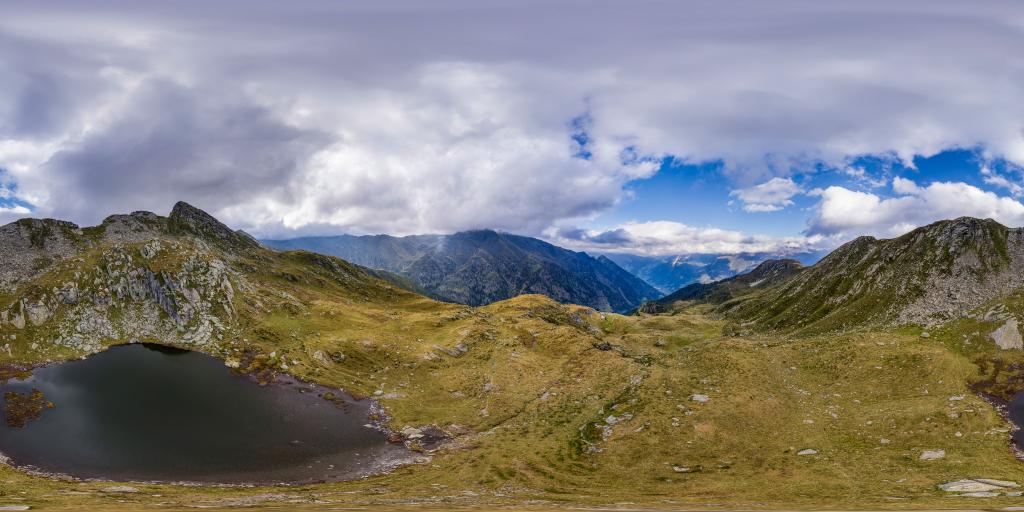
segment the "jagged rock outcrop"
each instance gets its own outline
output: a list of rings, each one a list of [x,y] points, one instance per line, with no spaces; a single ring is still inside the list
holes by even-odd
[[[250,249],[259,247],[259,242],[243,231],[234,231],[207,213],[184,202],[178,202],[174,206],[167,220],[168,229],[173,234],[190,234],[222,244],[232,249]]]
[[[161,244],[156,240],[139,248],[117,244],[89,256],[93,263],[87,268],[77,268],[74,261],[56,265],[61,282],[48,290],[34,285],[22,291],[17,299],[0,311],[0,328],[7,327],[31,336],[46,335],[54,344],[77,350],[92,350],[98,348],[103,340],[114,338],[127,340],[140,338],[171,343],[203,345],[222,338],[226,326],[235,316],[234,287],[245,279],[223,261],[203,252],[200,246],[185,239]],[[156,270],[147,264],[162,250],[169,252],[181,262],[176,268]],[[154,249],[154,245],[166,245],[166,249]]]
[[[87,243],[82,231],[78,226],[72,223],[50,219],[22,219],[0,227],[0,291],[11,290],[20,283],[25,282],[44,272],[55,263],[79,252]]]

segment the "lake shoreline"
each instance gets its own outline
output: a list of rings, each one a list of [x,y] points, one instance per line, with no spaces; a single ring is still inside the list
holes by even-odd
[[[403,454],[395,453],[389,448],[370,458],[366,464],[344,472],[344,476],[337,478],[315,478],[255,480],[250,481],[226,482],[170,478],[166,479],[76,476],[63,471],[51,471],[40,468],[33,464],[21,462],[5,453],[0,453],[0,462],[20,472],[34,476],[65,481],[149,484],[163,484],[185,486],[224,487],[285,487],[360,480],[389,473],[402,466],[425,463],[432,460],[428,453],[448,440],[446,436],[437,441],[431,449],[423,450],[415,439],[387,427],[391,419],[382,404],[370,397],[356,397],[344,390],[306,381],[287,372],[274,371],[271,379],[261,378],[243,368],[234,368],[222,357],[199,350],[190,350],[160,343],[130,342],[107,346],[102,350],[81,358],[46,361],[31,365],[16,363],[5,363],[4,368],[9,377],[3,381],[27,381],[38,370],[62,363],[73,363],[118,348],[139,345],[158,352],[195,353],[211,359],[218,364],[226,366],[232,375],[243,377],[250,383],[258,384],[261,389],[270,386],[279,390],[293,390],[300,395],[310,395],[309,399],[322,400],[349,415],[348,404],[359,404],[366,415],[366,420],[361,427],[377,432],[386,439],[386,445],[404,445]]]

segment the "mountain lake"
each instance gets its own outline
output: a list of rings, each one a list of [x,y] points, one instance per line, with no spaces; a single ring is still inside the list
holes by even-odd
[[[347,480],[379,473],[413,460],[416,454],[401,444],[389,444],[387,432],[370,426],[371,400],[356,400],[342,392],[286,378],[261,386],[251,377],[232,371],[220,360],[201,353],[148,344],[119,345],[86,358],[40,366],[27,375],[0,384],[4,405],[0,414],[0,451],[15,466],[37,472],[86,479],[237,484],[304,483]]]

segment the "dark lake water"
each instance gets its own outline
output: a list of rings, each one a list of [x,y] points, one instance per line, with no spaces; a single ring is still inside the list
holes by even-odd
[[[1017,393],[1012,400],[1006,403],[1007,410],[1007,414],[1012,423],[1019,428],[1013,432],[1013,441],[1019,449],[1024,450],[1024,393]]]
[[[410,452],[401,445],[388,444],[384,433],[364,426],[368,421],[369,403],[334,392],[345,399],[342,407],[319,396],[326,390],[297,382],[260,386],[248,377],[232,373],[221,361],[200,353],[136,344],[115,347],[87,358],[38,368],[26,380],[11,380],[0,389],[28,394],[36,388],[55,405],[21,428],[8,426],[5,415],[0,422],[0,451],[16,465],[83,478],[140,481],[179,481],[233,483],[312,482],[350,479],[378,472],[410,457]]]

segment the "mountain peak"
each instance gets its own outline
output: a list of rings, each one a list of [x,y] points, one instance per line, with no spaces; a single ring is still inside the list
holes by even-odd
[[[469,230],[457,232],[451,235],[452,238],[458,238],[483,241],[498,238],[502,235],[492,229],[476,229],[474,230]]]
[[[168,227],[171,233],[180,234],[191,234],[233,248],[245,248],[258,247],[259,243],[246,233],[233,230],[206,212],[183,201],[179,201],[174,206],[168,218]]]
[[[992,229],[1003,230],[1010,229],[1002,224],[991,218],[982,218],[964,216],[953,219],[940,220],[911,231],[911,233],[919,232],[936,233],[949,233],[953,234],[976,233],[981,233],[981,230],[987,230]]]
[[[778,287],[735,307],[736,317],[770,328],[796,328],[818,331],[841,329],[856,325],[938,324],[963,315],[989,300],[1001,297],[1024,284],[1024,230],[1008,228],[991,219],[961,217],[932,223],[891,239],[858,238],[838,248],[817,264]]]

